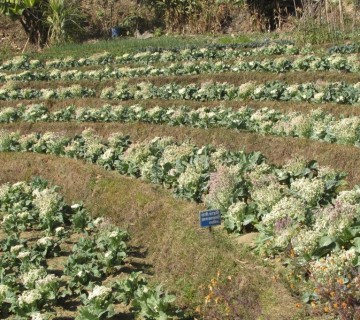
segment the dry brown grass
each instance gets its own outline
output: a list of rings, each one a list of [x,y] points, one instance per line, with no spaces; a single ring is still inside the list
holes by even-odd
[[[248,319],[290,319],[299,312],[294,308],[296,301],[276,278],[272,269],[264,267],[260,261],[249,253],[244,245],[240,246],[219,228],[212,234],[199,228],[197,213],[203,206],[174,198],[167,190],[136,180],[121,176],[115,172],[107,172],[94,165],[85,164],[81,161],[45,155],[20,153],[0,153],[0,183],[13,182],[30,178],[34,176],[40,176],[61,187],[67,202],[82,200],[95,216],[104,215],[111,218],[118,225],[128,229],[132,236],[131,245],[145,252],[143,263],[151,266],[154,283],[164,282],[165,287],[177,294],[179,303],[193,309],[204,300],[204,288],[220,269],[224,276],[230,275],[234,277],[234,284],[245,279],[248,284],[241,290],[252,302],[254,309],[250,309]],[[235,285],[228,285],[229,292],[236,292],[239,288]]]

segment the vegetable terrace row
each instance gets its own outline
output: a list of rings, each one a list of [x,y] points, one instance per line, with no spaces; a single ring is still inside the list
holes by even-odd
[[[71,57],[60,59],[46,59],[42,60],[36,59],[32,59],[26,56],[17,56],[9,60],[2,61],[0,65],[0,70],[25,70],[43,68],[69,68],[94,65],[121,64],[128,63],[145,63],[185,61],[208,59],[232,59],[245,56],[268,55],[289,55],[308,54],[313,53],[312,49],[307,47],[299,48],[292,44],[285,43],[281,44],[275,44],[248,50],[244,50],[243,45],[215,45],[205,46],[201,48],[189,48],[169,49],[165,50],[158,48],[148,48],[136,53],[125,53],[120,56],[115,56],[107,52],[97,53],[88,57],[77,58]],[[328,54],[356,54],[360,52],[359,45],[354,44],[352,45],[336,46],[329,49]]]
[[[313,83],[293,84],[289,84],[278,81],[262,84],[258,84],[254,82],[248,82],[238,86],[226,82],[222,83],[209,81],[198,84],[181,85],[174,83],[169,83],[158,87],[150,82],[142,82],[135,85],[122,80],[113,87],[106,87],[97,93],[95,89],[83,87],[79,85],[54,89],[47,88],[41,89],[17,89],[4,87],[0,88],[0,100],[43,99],[58,99],[92,97],[99,95],[101,98],[111,100],[122,100],[139,99],[143,100],[154,99],[163,99],[170,100],[179,99],[199,101],[211,101],[242,100],[251,99],[257,101],[269,100],[274,101],[302,101],[318,103],[333,103],[358,105],[360,102],[360,82],[355,84],[350,84],[339,82],[320,84]]]
[[[243,107],[237,110],[221,106],[217,107],[194,109],[186,106],[176,107],[162,107],[146,108],[139,104],[128,106],[117,105],[113,106],[108,104],[95,108],[88,107],[82,108],[77,108],[73,106],[68,106],[51,113],[44,104],[33,104],[14,108],[6,108],[0,109],[0,123],[10,123],[18,121],[35,122],[67,122],[71,121],[86,122],[141,122],[155,124],[164,124],[172,126],[187,126],[201,128],[208,128],[219,127],[256,132],[260,134],[293,137],[299,137],[341,144],[360,145],[360,117],[355,116],[343,117],[338,118],[321,110],[314,110],[308,115],[299,112],[285,113],[272,109],[264,108],[255,110],[249,107]]]
[[[225,226],[230,231],[241,233],[248,228],[257,228],[261,234],[266,236],[263,242],[259,244],[259,248],[275,252],[284,250],[290,243],[297,255],[319,258],[330,252],[336,246],[354,247],[352,241],[359,236],[357,227],[353,229],[352,238],[344,241],[344,233],[348,232],[353,226],[358,224],[360,190],[357,186],[352,190],[338,192],[337,188],[342,184],[344,175],[326,167],[320,167],[314,162],[308,162],[302,159],[294,159],[281,168],[268,163],[260,153],[230,152],[221,148],[216,149],[210,145],[197,147],[189,143],[177,143],[170,137],[163,137],[141,142],[131,142],[130,137],[122,134],[113,134],[105,142],[91,130],[85,130],[82,134],[74,137],[68,137],[60,133],[31,134],[20,136],[15,132],[1,132],[0,151],[13,151],[46,153],[80,159],[135,177],[140,177],[148,181],[170,187],[176,195],[192,200],[205,202],[208,207],[220,207],[224,213]],[[345,205],[340,209],[350,209],[338,216],[331,210],[339,210],[334,203]],[[289,225],[276,226],[277,220],[288,219]],[[237,210],[231,211],[231,206],[237,206]]]
[[[62,71],[58,69],[52,69],[48,71],[32,71],[28,70],[17,74],[9,73],[0,73],[0,82],[13,81],[41,81],[64,80],[68,81],[113,79],[119,79],[128,77],[165,76],[203,74],[214,74],[218,73],[231,72],[235,73],[252,71],[281,73],[293,71],[344,71],[354,73],[360,71],[360,61],[358,56],[350,56],[346,57],[338,56],[322,57],[310,56],[306,56],[292,60],[287,58],[269,59],[254,61],[235,60],[230,62],[218,61],[185,62],[168,65],[137,67],[124,67],[120,68],[102,67],[95,70],[88,70],[84,71],[76,69]]]
[[[72,304],[76,311],[72,313],[76,320],[109,318],[119,313],[116,305],[128,306],[129,312],[150,319],[168,318],[173,316],[176,310],[172,305],[175,297],[167,294],[159,287],[149,287],[141,272],[125,274],[121,271],[128,254],[127,243],[129,236],[127,232],[106,222],[103,218],[92,219],[82,204],[67,205],[56,187],[49,187],[47,181],[36,178],[31,182],[20,182],[13,184],[0,185],[0,209],[3,215],[0,230],[4,234],[0,238],[0,262],[1,266],[0,291],[0,317],[5,318],[12,316],[23,319],[43,320],[59,316],[58,312],[68,311]],[[112,280],[104,283],[110,276],[116,276]],[[63,258],[63,262],[59,264],[59,258]],[[119,272],[124,276],[116,277]],[[58,259],[54,264],[53,259]]]
[[[300,53],[305,54],[312,53],[308,48],[301,50],[291,45],[275,45],[270,47],[260,48],[245,51],[230,47],[221,50],[217,47],[213,48],[209,47],[175,50],[166,50],[144,51],[136,53],[125,53],[120,56],[114,56],[108,52],[98,53],[88,57],[80,58],[69,57],[61,59],[54,59],[46,60],[32,59],[26,56],[17,56],[0,64],[0,70],[23,70],[43,68],[62,68],[77,67],[93,65],[122,64],[131,63],[146,63],[165,62],[186,61],[208,59],[232,59],[243,56],[264,55],[274,55],[289,54],[296,55]]]
[[[360,266],[360,187],[356,186],[351,190],[337,191],[343,182],[344,175],[326,167],[320,167],[313,161],[309,162],[302,159],[294,159],[282,167],[277,167],[268,163],[260,153],[231,152],[210,146],[196,147],[188,143],[175,143],[172,138],[164,137],[142,142],[130,142],[129,137],[121,134],[114,134],[104,141],[91,130],[86,130],[80,135],[70,138],[58,133],[32,134],[22,136],[9,132],[2,132],[0,138],[0,151],[21,151],[46,153],[75,158],[98,164],[108,170],[112,170],[171,188],[176,195],[191,200],[202,201],[210,208],[220,208],[223,214],[224,226],[230,232],[241,233],[254,230],[259,231],[256,248],[258,252],[266,256],[281,255],[287,258],[289,271],[293,271],[293,266],[301,265],[293,279],[301,280],[301,290],[307,301],[334,309],[332,297],[320,294],[319,287],[331,290],[333,285],[346,284],[339,289],[343,302],[343,311],[354,315],[358,290],[356,269]]]

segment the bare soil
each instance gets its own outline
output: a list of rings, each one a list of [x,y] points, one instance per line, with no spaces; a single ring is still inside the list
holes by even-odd
[[[0,57],[2,53],[4,54],[20,54],[25,50],[33,52],[37,51],[36,47],[30,44],[25,47],[25,45],[27,42],[27,36],[21,25],[18,21],[13,21],[9,18],[2,15],[0,15]]]

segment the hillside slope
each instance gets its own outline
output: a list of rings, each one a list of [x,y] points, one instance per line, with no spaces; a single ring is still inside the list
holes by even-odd
[[[95,166],[86,164],[80,161],[35,154],[0,153],[0,183],[13,182],[30,178],[34,176],[40,176],[61,187],[67,201],[76,201],[83,198],[85,204],[94,215],[108,216],[119,226],[127,228],[132,236],[131,245],[143,253],[148,271],[152,276],[155,283],[162,282],[165,286],[176,294],[181,305],[193,310],[197,307],[202,311],[205,319],[215,319],[224,306],[222,303],[216,304],[211,302],[204,308],[205,297],[208,293],[208,286],[220,271],[219,286],[223,291],[219,293],[220,299],[232,297],[236,299],[238,314],[245,319],[296,319],[299,311],[295,306],[297,302],[279,280],[272,268],[264,266],[262,262],[250,253],[244,244],[239,244],[221,230],[217,230],[212,234],[199,228],[197,213],[203,206],[174,198],[167,191],[141,181],[128,178],[112,172],[105,171]]]

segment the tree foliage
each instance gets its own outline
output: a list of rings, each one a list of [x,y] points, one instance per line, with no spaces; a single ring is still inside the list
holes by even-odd
[[[165,29],[172,31],[178,31],[183,32],[185,28],[191,25],[198,25],[198,31],[203,32],[216,31],[220,31],[222,22],[222,20],[226,20],[227,12],[224,14],[223,9],[228,12],[228,6],[239,6],[245,4],[245,0],[139,0],[141,4],[146,6],[153,10],[154,10],[157,20],[162,22]],[[218,25],[215,28],[214,25]]]
[[[42,46],[47,42],[52,44],[63,43],[74,39],[76,35],[81,34],[81,26],[83,21],[83,17],[79,7],[79,1],[71,0],[0,0],[0,13],[9,17],[14,20],[18,20],[22,25],[27,35],[30,42],[37,45]]]
[[[30,42],[41,46],[45,44],[47,37],[47,28],[43,22],[44,8],[47,4],[48,0],[0,0],[0,13],[9,17],[14,20],[18,20],[22,25],[27,35]]]
[[[49,29],[48,36],[48,40],[50,44],[58,44],[68,42],[80,36],[83,30],[82,25],[83,19],[83,15],[79,9],[76,2],[72,0],[50,0],[46,9],[46,23]]]

